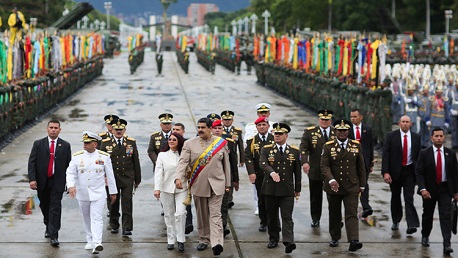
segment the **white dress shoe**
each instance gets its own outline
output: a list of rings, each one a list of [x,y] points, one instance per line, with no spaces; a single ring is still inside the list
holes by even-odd
[[[103,248],[102,244],[94,244],[94,247],[92,253],[94,254],[98,254],[101,250],[102,252]]]
[[[89,242],[85,245],[85,250],[92,250],[93,248],[93,243]]]

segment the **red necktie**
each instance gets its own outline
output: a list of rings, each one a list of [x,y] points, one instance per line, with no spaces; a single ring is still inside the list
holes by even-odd
[[[48,177],[52,177],[53,176],[53,172],[54,156],[55,156],[54,153],[55,149],[54,140],[52,140],[51,143],[50,150],[50,154],[48,166]]]
[[[402,162],[402,166],[406,166],[407,164],[408,147],[407,135],[405,133],[403,143],[403,149]]]
[[[437,154],[436,171],[436,180],[437,184],[441,184],[442,182],[442,160],[441,155],[439,147],[437,150]]]
[[[361,140],[361,137],[359,128],[357,125],[356,130],[356,140],[359,141]]]

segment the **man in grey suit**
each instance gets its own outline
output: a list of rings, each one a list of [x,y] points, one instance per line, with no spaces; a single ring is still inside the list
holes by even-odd
[[[198,225],[199,239],[197,250],[202,251],[206,249],[211,243],[214,255],[219,255],[223,250],[224,239],[223,236],[223,228],[221,214],[221,207],[224,194],[229,191],[231,184],[231,174],[227,141],[220,137],[211,135],[212,121],[208,118],[202,118],[198,120],[197,128],[198,130],[198,137],[187,140],[184,144],[177,167],[175,184],[178,189],[182,188],[181,178],[185,177],[188,166],[192,168],[189,176],[190,180],[188,188],[193,196],[196,209]]]

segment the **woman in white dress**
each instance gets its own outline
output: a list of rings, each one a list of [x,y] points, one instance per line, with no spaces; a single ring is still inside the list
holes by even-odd
[[[186,183],[182,189],[178,189],[175,187],[176,169],[185,139],[179,133],[173,132],[168,139],[167,146],[165,146],[164,151],[160,152],[157,159],[155,170],[155,187],[154,196],[158,199],[160,199],[163,206],[164,216],[165,223],[167,227],[167,250],[173,250],[175,242],[178,242],[178,251],[184,252],[186,213],[186,206],[182,202],[187,198],[187,179],[182,177],[181,181]]]

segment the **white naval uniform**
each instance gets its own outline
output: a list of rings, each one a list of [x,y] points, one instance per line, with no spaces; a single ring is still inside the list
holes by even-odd
[[[90,153],[86,151],[80,151],[74,154],[66,172],[67,175],[66,179],[68,188],[72,187],[76,187],[76,197],[78,201],[83,218],[87,242],[95,244],[101,244],[102,240],[103,224],[103,218],[102,213],[106,202],[105,177],[107,178],[109,194],[117,194],[117,189],[110,157],[108,153],[96,149],[94,152]]]

